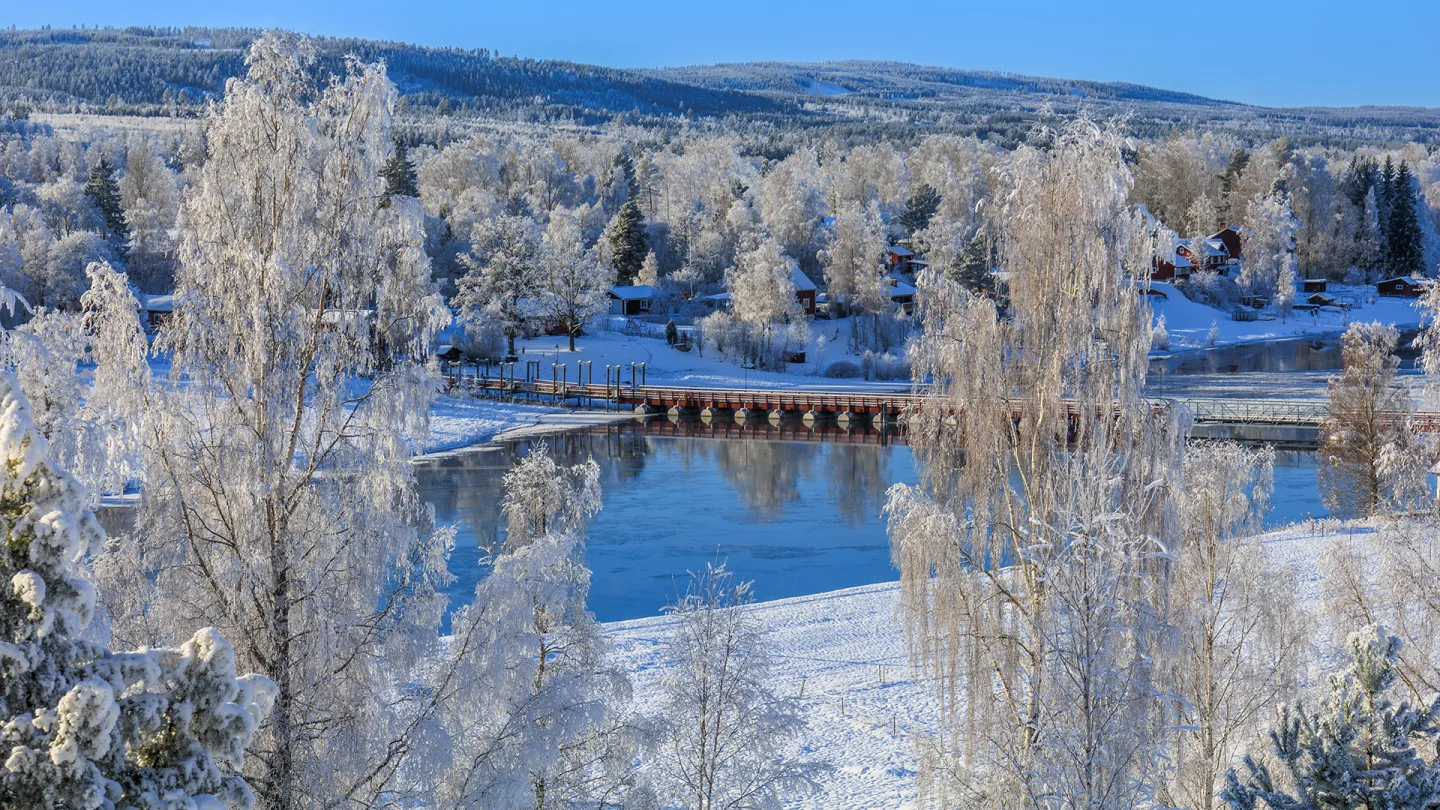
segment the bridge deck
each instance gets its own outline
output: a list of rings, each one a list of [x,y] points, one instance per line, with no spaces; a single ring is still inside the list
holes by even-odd
[[[764,389],[691,388],[666,386],[602,385],[539,380],[512,380],[495,377],[470,377],[451,380],[472,390],[557,399],[584,399],[609,402],[622,407],[647,406],[662,410],[669,408],[772,411],[837,415],[844,413],[892,418],[919,408],[929,398],[923,394],[892,392],[852,392]],[[1189,408],[1196,423],[1211,424],[1318,427],[1328,412],[1328,403],[1314,400],[1242,399],[1193,399],[1151,400],[1157,411],[1178,403]],[[1416,430],[1423,432],[1440,432],[1440,412],[1379,414],[1397,421],[1409,418]],[[1013,414],[1018,418],[1024,408],[1016,403]]]

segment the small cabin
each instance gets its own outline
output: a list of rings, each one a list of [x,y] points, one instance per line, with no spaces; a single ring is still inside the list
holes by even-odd
[[[1303,279],[1303,292],[1308,294],[1313,293],[1323,293],[1327,292],[1327,279]]]
[[[887,263],[891,271],[908,272],[911,268],[911,263],[915,255],[911,250],[903,246],[896,245],[888,247],[887,258]]]
[[[609,313],[614,315],[633,316],[649,312],[658,292],[655,287],[648,285],[612,286],[607,294],[610,301]]]
[[[916,287],[896,279],[890,279],[890,292],[889,296],[892,303],[899,306],[904,312],[908,314],[913,312]]]
[[[1422,296],[1429,282],[1412,276],[1402,276],[1383,280],[1377,283],[1377,290],[1380,295],[1385,296],[1412,298],[1418,298]]]
[[[807,315],[814,315],[816,311],[816,304],[817,286],[798,266],[792,265],[792,280],[796,293],[796,297],[801,306],[803,312]]]
[[[1338,302],[1334,298],[1322,292],[1316,292],[1310,294],[1307,298],[1307,303],[1315,307],[1336,306]]]
[[[174,305],[174,295],[141,295],[141,308],[144,316],[147,331],[154,332],[164,325],[173,315]]]

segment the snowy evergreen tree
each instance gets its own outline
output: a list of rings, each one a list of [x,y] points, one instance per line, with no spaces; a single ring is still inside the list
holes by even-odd
[[[397,135],[393,139],[393,151],[380,172],[386,183],[384,194],[387,205],[391,197],[398,195],[419,198],[419,191],[416,170],[408,155],[408,148],[404,140]]]
[[[1418,197],[1414,179],[1406,162],[1402,162],[1391,183],[1389,216],[1385,219],[1385,258],[1386,274],[1390,276],[1425,275],[1423,236],[1417,215]]]
[[[606,236],[619,284],[631,284],[639,273],[649,249],[644,228],[644,216],[636,200],[627,200],[608,227]]]
[[[119,186],[116,180],[113,167],[103,156],[91,170],[88,183],[84,186],[84,193],[99,211],[103,217],[107,234],[116,253],[123,258],[128,249],[130,238],[130,229],[125,217]]]
[[[905,210],[900,214],[899,223],[906,235],[912,236],[928,228],[941,203],[941,197],[935,189],[927,184],[922,184],[918,190],[908,199]]]
[[[1282,708],[1270,736],[1275,758],[1284,769],[1285,781],[1278,781],[1267,764],[1247,755],[1244,782],[1232,768],[1222,797],[1233,810],[1255,810],[1258,806],[1283,810],[1426,810],[1440,805],[1440,763],[1434,762],[1433,741],[1440,736],[1440,697],[1415,705],[1394,702],[1391,695],[1399,680],[1396,665],[1402,642],[1383,628],[1371,626],[1352,634],[1347,644],[1351,666],[1329,678],[1329,690],[1317,711],[1309,712],[1300,702]],[[1430,743],[1424,753],[1416,749],[1420,742]]]
[[[636,284],[656,287],[659,285],[659,267],[657,258],[653,250],[647,253],[636,280]]]
[[[724,565],[707,565],[706,572],[692,577],[685,594],[668,609],[676,624],[669,645],[672,662],[663,679],[661,706],[668,733],[655,766],[660,770],[664,797],[677,805],[698,810],[771,810],[786,800],[816,789],[816,780],[828,770],[828,764],[798,758],[792,750],[807,728],[796,700],[775,695],[766,682],[771,668],[764,630],[747,613],[751,598],[748,583],[736,583]]]
[[[83,488],[48,458],[48,444],[33,422],[29,406],[14,376],[0,372],[0,532],[0,581],[7,583],[0,595],[0,745],[6,753],[0,773],[0,807],[33,810],[97,810],[101,808],[196,808],[250,810],[255,797],[239,773],[244,766],[245,750],[275,698],[275,684],[260,676],[236,677],[236,659],[230,644],[213,628],[200,629],[179,648],[116,653],[89,639],[97,593],[79,563],[104,542],[104,534],[87,505]]]

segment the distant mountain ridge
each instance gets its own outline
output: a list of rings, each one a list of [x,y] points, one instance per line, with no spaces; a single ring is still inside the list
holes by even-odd
[[[394,42],[316,37],[321,56],[316,77],[342,70],[345,54],[385,61],[410,113],[457,114],[537,122],[567,120],[593,125],[616,119],[638,123],[710,119],[755,123],[779,128],[830,127],[845,135],[914,137],[926,131],[952,131],[1014,142],[1039,120],[1085,113],[1100,118],[1124,118],[1134,134],[1153,137],[1177,128],[1200,127],[1228,130],[1261,139],[1288,135],[1301,141],[1343,143],[1405,140],[1440,144],[1440,109],[1388,107],[1332,108],[1265,108],[1129,83],[1058,79],[925,66],[892,61],[770,62],[648,69],[618,69],[560,61],[502,57],[486,49],[432,48]],[[225,81],[244,72],[244,53],[260,29],[131,27],[127,28],[0,31],[0,110],[25,108],[149,115],[192,112],[223,92]]]

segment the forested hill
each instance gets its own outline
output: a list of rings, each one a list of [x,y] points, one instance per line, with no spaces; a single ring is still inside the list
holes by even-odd
[[[403,96],[406,112],[423,115],[474,115],[504,120],[656,123],[707,118],[780,127],[830,127],[839,133],[914,137],[930,130],[969,133],[1010,141],[1022,137],[1037,120],[1083,112],[1101,118],[1124,117],[1134,134],[1152,137],[1177,128],[1202,127],[1269,139],[1285,134],[1300,142],[1353,143],[1399,141],[1440,142],[1440,110],[1417,108],[1263,108],[1131,84],[1040,78],[888,62],[752,63],[630,71],[565,62],[503,57],[484,49],[429,48],[374,40],[319,38],[318,76],[340,71],[346,54],[385,61]],[[226,79],[242,72],[245,49],[261,32],[255,29],[135,28],[0,31],[0,111],[23,109],[138,114],[193,114],[207,100],[222,92]]]
[[[683,84],[634,72],[572,63],[500,57],[490,51],[424,47],[372,40],[317,38],[321,56],[316,67],[319,75],[342,72],[344,56],[352,54],[368,61],[383,59],[410,106],[458,113],[468,109],[500,114],[542,107],[551,114],[572,112],[581,117],[608,119],[623,112],[649,116],[723,116],[733,114],[782,117],[792,106],[768,97]],[[223,92],[225,81],[243,71],[245,50],[262,31],[249,29],[153,28],[132,27],[123,29],[0,31],[0,98],[41,106],[78,105],[104,112],[151,113],[196,106]]]

